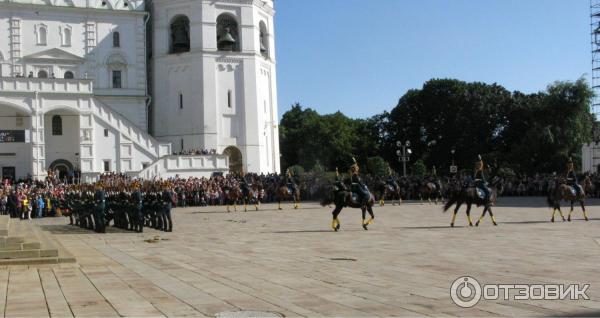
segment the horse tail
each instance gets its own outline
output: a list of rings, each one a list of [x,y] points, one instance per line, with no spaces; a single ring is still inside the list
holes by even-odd
[[[443,210],[443,212],[445,212],[450,209],[451,206],[457,203],[458,199],[458,195],[452,195],[444,205]]]
[[[552,196],[552,193],[548,193],[547,198],[547,200],[548,206],[553,207],[554,205],[554,200]]]

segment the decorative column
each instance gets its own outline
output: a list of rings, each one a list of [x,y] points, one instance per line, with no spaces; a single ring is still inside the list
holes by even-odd
[[[11,17],[10,20],[10,55],[12,66],[12,76],[15,76],[16,74],[27,75],[23,74],[22,65],[20,65],[21,53],[21,18]]]
[[[94,119],[92,106],[94,108],[92,98],[80,100],[80,111],[79,122],[80,140],[79,163],[79,167],[83,179],[86,174],[90,175],[95,173],[95,163],[94,156],[95,158],[94,139]]]
[[[96,66],[95,49],[97,45],[96,34],[96,23],[92,21],[87,21],[85,25],[85,52],[86,50],[85,66],[87,78],[92,79],[96,77]]]
[[[44,117],[45,115],[42,110],[42,107],[38,92],[34,92],[34,97],[31,102],[31,107],[33,110],[30,120],[31,120],[30,127],[31,130],[30,141],[32,145],[32,168],[31,172],[34,179],[41,180],[45,178],[47,174],[45,159],[45,140]]]

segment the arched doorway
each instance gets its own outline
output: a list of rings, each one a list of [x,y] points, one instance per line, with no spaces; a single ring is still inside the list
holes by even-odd
[[[236,147],[234,146],[229,146],[223,151],[223,155],[225,155],[229,157],[229,161],[230,173],[235,173],[239,174],[239,173],[243,172],[243,160],[241,151]]]
[[[60,180],[63,180],[69,176],[69,174],[73,172],[73,165],[68,161],[63,159],[59,159],[52,162],[49,167],[49,170],[54,173],[54,172],[58,172],[58,176]]]

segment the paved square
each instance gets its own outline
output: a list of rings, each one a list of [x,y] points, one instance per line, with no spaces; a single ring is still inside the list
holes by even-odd
[[[166,233],[150,230],[142,234],[123,232],[111,228],[107,235],[98,234],[67,225],[67,218],[44,219],[35,222],[55,235],[77,258],[79,264],[41,267],[15,267],[0,269],[0,311],[7,316],[211,316],[224,311],[253,310],[276,312],[288,316],[498,316],[541,316],[600,315],[600,231],[600,206],[589,206],[590,222],[581,221],[581,211],[576,209],[574,222],[549,223],[550,213],[542,198],[503,198],[494,211],[500,226],[494,227],[488,217],[479,228],[467,228],[464,208],[457,218],[457,228],[449,228],[451,213],[442,214],[440,206],[413,203],[375,208],[376,218],[369,231],[361,230],[360,211],[347,209],[341,215],[342,229],[337,234],[330,230],[330,209],[311,203],[303,203],[300,210],[277,211],[273,205],[263,206],[261,211],[226,213],[224,207],[188,208],[174,210],[174,233]],[[482,301],[473,308],[463,309],[452,303],[449,290],[453,281],[463,275],[472,276],[484,284],[568,283],[591,284],[588,294],[592,300],[568,301]],[[474,211],[474,220],[479,216],[481,208]]]

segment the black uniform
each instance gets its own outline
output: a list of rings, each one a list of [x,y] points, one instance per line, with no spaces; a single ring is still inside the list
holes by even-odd
[[[132,194],[131,199],[132,197],[132,203],[134,212],[133,215],[133,230],[139,232],[143,232],[143,225],[144,220],[143,211],[143,201],[141,192],[137,188]]]
[[[358,194],[361,204],[366,204],[370,196],[370,194],[367,187],[363,182],[359,175],[356,173],[354,173],[351,178],[352,186],[352,191]]]
[[[94,199],[96,204],[94,212],[94,223],[96,227],[96,231],[101,233],[105,233],[105,222],[106,194],[104,190],[100,189],[95,192]]]
[[[485,198],[485,199],[489,198],[490,194],[490,191],[488,187],[487,188],[487,183],[485,175],[483,171],[484,170],[479,170],[475,171],[473,179],[477,188],[484,192]]]
[[[576,174],[574,170],[571,170],[567,172],[566,179],[567,184],[575,189],[576,193],[576,195],[580,195],[581,191],[581,188],[578,182],[577,174]]]

